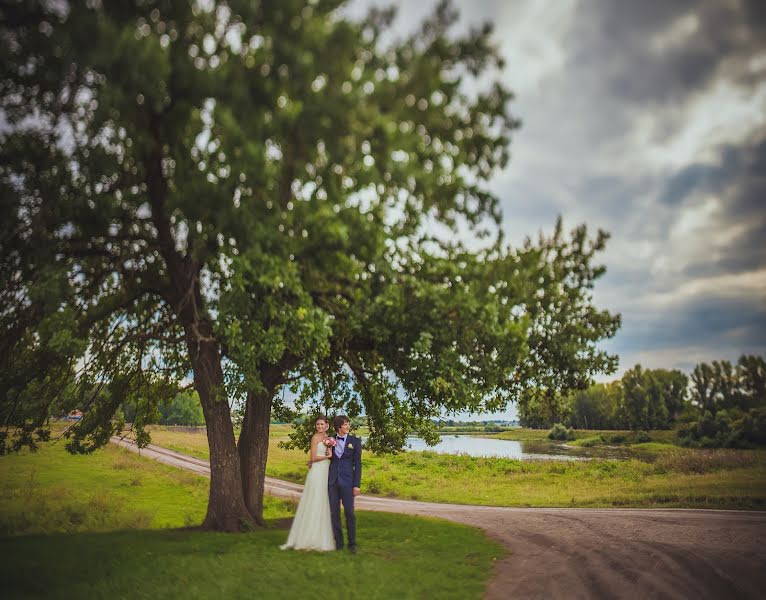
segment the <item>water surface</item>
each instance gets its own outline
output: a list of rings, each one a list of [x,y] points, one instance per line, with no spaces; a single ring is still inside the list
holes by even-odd
[[[585,458],[579,450],[568,447],[562,444],[543,442],[524,442],[480,437],[469,435],[446,434],[441,436],[440,442],[434,446],[427,446],[423,438],[408,435],[406,449],[413,451],[429,451],[446,454],[462,454],[478,457],[495,457],[517,459],[539,459],[576,460]]]

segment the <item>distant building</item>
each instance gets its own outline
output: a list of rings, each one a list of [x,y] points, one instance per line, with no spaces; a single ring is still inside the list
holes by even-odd
[[[69,420],[74,421],[78,421],[82,419],[84,413],[82,411],[78,410],[74,410],[67,415],[66,419]]]

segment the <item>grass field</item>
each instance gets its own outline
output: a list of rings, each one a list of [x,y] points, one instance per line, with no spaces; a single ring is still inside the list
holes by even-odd
[[[494,560],[505,552],[479,530],[438,520],[379,513],[358,512],[359,554],[284,552],[277,547],[286,540],[294,504],[267,497],[265,513],[269,527],[244,534],[216,534],[193,529],[204,517],[209,479],[150,461],[112,445],[90,456],[69,456],[60,444],[48,444],[38,452],[0,457],[0,573],[4,598],[109,598],[240,598],[271,594],[284,598],[299,598],[333,591],[339,574],[353,573],[354,596],[365,598],[481,598]]]
[[[766,509],[766,452],[739,450],[704,450],[680,448],[661,441],[632,445],[636,457],[626,460],[598,459],[585,461],[541,460],[526,461],[439,454],[431,452],[409,452],[391,456],[365,454],[362,491],[366,494],[429,501],[505,506],[634,507],[692,507],[697,508]],[[279,449],[278,442],[286,438],[288,426],[272,426],[267,473],[272,476],[302,483],[306,474],[305,455],[300,451]],[[154,443],[207,459],[207,442],[204,434],[191,434],[166,428],[154,428],[152,435]],[[536,440],[530,432],[526,441]]]

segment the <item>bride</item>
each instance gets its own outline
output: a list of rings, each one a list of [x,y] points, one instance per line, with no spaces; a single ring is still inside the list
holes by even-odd
[[[336,549],[331,522],[328,488],[328,474],[332,449],[326,446],[324,442],[329,425],[328,419],[323,415],[319,415],[315,422],[316,432],[311,439],[310,460],[312,465],[306,478],[304,488],[286,544],[279,547],[283,549],[299,549],[328,551]]]

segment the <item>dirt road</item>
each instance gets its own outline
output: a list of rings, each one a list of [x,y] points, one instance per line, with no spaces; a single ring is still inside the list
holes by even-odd
[[[753,599],[766,597],[766,513],[735,511],[666,509],[525,509],[427,503],[362,496],[358,498],[358,509],[434,516],[482,528],[511,551],[510,555],[496,564],[494,576],[487,589],[486,598],[491,600],[511,598],[626,599]],[[208,462],[151,445],[140,452],[143,456],[209,476]],[[299,485],[267,477],[266,492],[279,497],[298,498],[303,487]],[[113,442],[134,451],[139,449],[129,441],[114,437]]]

